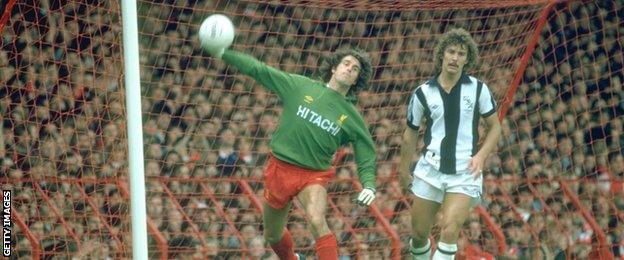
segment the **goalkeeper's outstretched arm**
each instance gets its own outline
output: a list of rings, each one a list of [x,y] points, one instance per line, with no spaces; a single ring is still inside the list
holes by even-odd
[[[209,16],[202,24],[199,33],[199,38],[201,46],[212,58],[221,59],[230,65],[235,67],[245,74],[253,78],[266,88],[276,93],[281,97],[287,96],[288,88],[292,87],[297,80],[311,80],[302,76],[285,72],[270,66],[249,55],[239,52],[230,49],[234,34],[235,27],[226,16],[217,14]]]
[[[247,75],[253,78],[264,87],[275,93],[282,98],[288,95],[291,89],[298,86],[301,82],[313,80],[300,75],[288,73],[275,68],[268,65],[247,54],[232,50],[226,50],[223,55],[222,58],[227,64],[235,67],[240,70],[243,74]]]

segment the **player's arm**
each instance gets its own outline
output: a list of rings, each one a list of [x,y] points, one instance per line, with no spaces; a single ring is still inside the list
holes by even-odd
[[[232,50],[226,50],[222,56],[222,59],[228,64],[235,67],[245,74],[253,78],[266,88],[276,93],[281,97],[286,96],[289,89],[298,85],[296,81],[308,79],[303,76],[287,73],[270,66],[249,55]]]
[[[355,159],[357,165],[358,177],[363,189],[359,194],[357,198],[357,204],[369,206],[375,198],[376,186],[376,152],[374,143],[368,129],[362,120],[357,131],[355,140],[352,141]]]
[[[406,193],[410,190],[410,186],[413,181],[413,175],[410,169],[414,155],[417,151],[418,133],[419,128],[425,109],[423,105],[424,97],[419,86],[413,93],[410,99],[407,109],[407,117],[406,124],[407,126],[403,134],[403,138],[400,151],[399,174],[399,178],[401,186]]]
[[[369,134],[368,138],[361,138],[353,142],[354,153],[356,164],[357,162],[358,176],[359,180],[363,187],[363,188],[367,188],[376,189],[376,184],[375,180],[376,176],[375,170],[376,166],[376,154],[374,144]]]
[[[401,186],[405,192],[409,191],[411,184],[413,180],[413,176],[410,170],[410,166],[413,164],[412,160],[414,155],[417,151],[416,147],[418,140],[418,127],[414,127],[410,126],[405,129],[402,136],[402,140],[400,152],[400,159],[398,172]]]
[[[484,118],[487,124],[488,128],[484,142],[476,154],[472,158],[469,163],[469,169],[472,171],[475,178],[479,177],[485,165],[485,161],[491,152],[495,149],[501,134],[501,127],[496,108],[496,103],[489,89],[485,83],[479,97],[479,107],[478,107],[480,115]]]
[[[243,73],[253,78],[266,88],[276,93],[281,97],[287,96],[288,89],[298,85],[296,79],[305,77],[297,75],[292,75],[269,66],[253,57],[249,55],[231,50],[229,48],[233,40],[235,28],[229,19],[222,15],[216,14],[208,17],[202,24],[198,33],[201,45],[214,59],[222,59],[227,63],[237,68]]]
[[[494,113],[484,118],[487,124],[488,130],[485,139],[481,147],[478,151],[473,157],[471,161],[470,168],[475,176],[475,178],[479,176],[484,167],[485,161],[489,155],[496,147],[501,134],[501,125],[497,113]]]

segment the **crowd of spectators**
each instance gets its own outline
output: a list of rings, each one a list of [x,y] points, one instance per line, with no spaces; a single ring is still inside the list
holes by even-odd
[[[214,9],[232,16],[238,29],[234,47],[286,71],[313,76],[319,61],[326,53],[346,44],[356,45],[370,52],[376,70],[371,89],[359,93],[359,105],[378,148],[378,197],[374,204],[382,214],[376,216],[352,204],[356,168],[348,147],[341,152],[335,181],[328,187],[331,197],[328,220],[339,241],[341,259],[388,259],[391,254],[390,236],[378,220],[385,217],[406,246],[410,231],[409,196],[403,195],[395,177],[406,103],[413,88],[432,76],[432,50],[436,36],[452,26],[461,26],[473,32],[482,52],[482,64],[473,73],[486,81],[502,106],[507,108],[498,152],[489,158],[482,205],[497,226],[491,227],[476,211],[466,224],[461,244],[514,260],[562,254],[575,258],[587,258],[597,247],[602,233],[609,251],[621,258],[624,254],[624,137],[623,44],[620,40],[624,6],[618,1],[561,3],[554,8],[512,100],[504,101],[543,6],[450,10],[374,10],[244,3],[227,5],[225,1],[196,1],[139,2],[139,19],[144,147],[148,218],[164,238],[171,257],[187,259],[230,259],[243,253],[251,259],[275,259],[262,236],[261,215],[253,199],[262,199],[262,174],[270,149],[267,141],[277,125],[280,107],[278,98],[222,63],[204,56],[196,41],[197,24]],[[29,230],[15,224],[14,254],[25,257],[33,252],[29,237],[38,239],[44,255],[68,255],[98,259],[130,256],[129,196],[125,185],[128,175],[124,102],[121,15],[116,1],[85,1],[81,3],[43,0],[17,3],[2,33],[0,60],[0,163],[3,187],[14,190],[15,216],[24,221]],[[313,255],[315,243],[303,220],[303,210],[295,205],[288,224],[298,251]],[[500,253],[494,229],[501,228],[508,248]],[[150,252],[156,256],[161,248],[157,236],[150,236]]]

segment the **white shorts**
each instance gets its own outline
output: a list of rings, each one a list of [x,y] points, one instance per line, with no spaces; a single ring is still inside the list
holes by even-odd
[[[437,202],[442,204],[446,193],[460,193],[474,198],[471,206],[473,206],[480,201],[481,197],[483,180],[481,175],[475,181],[470,170],[459,171],[455,174],[445,174],[439,171],[435,168],[423,158],[420,158],[413,172],[415,178],[413,179],[411,190],[414,195],[423,199]]]

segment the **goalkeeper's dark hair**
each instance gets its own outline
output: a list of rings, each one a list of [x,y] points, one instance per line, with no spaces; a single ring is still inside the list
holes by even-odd
[[[324,82],[328,82],[331,78],[333,74],[332,69],[336,68],[343,58],[350,55],[356,58],[360,63],[360,71],[355,83],[348,91],[346,95],[347,100],[353,103],[357,103],[357,97],[356,95],[359,90],[368,89],[368,83],[372,75],[372,64],[369,55],[364,51],[358,48],[352,48],[350,49],[340,49],[331,54],[330,56],[324,59],[319,69],[319,73],[321,78]]]
[[[448,31],[442,35],[434,49],[434,55],[435,73],[436,75],[441,72],[442,62],[444,55],[445,50],[450,46],[455,45],[465,46],[467,49],[467,61],[465,66],[463,70],[466,71],[470,70],[476,67],[479,56],[479,51],[476,43],[472,37],[469,32],[464,29],[460,28],[456,28]]]

